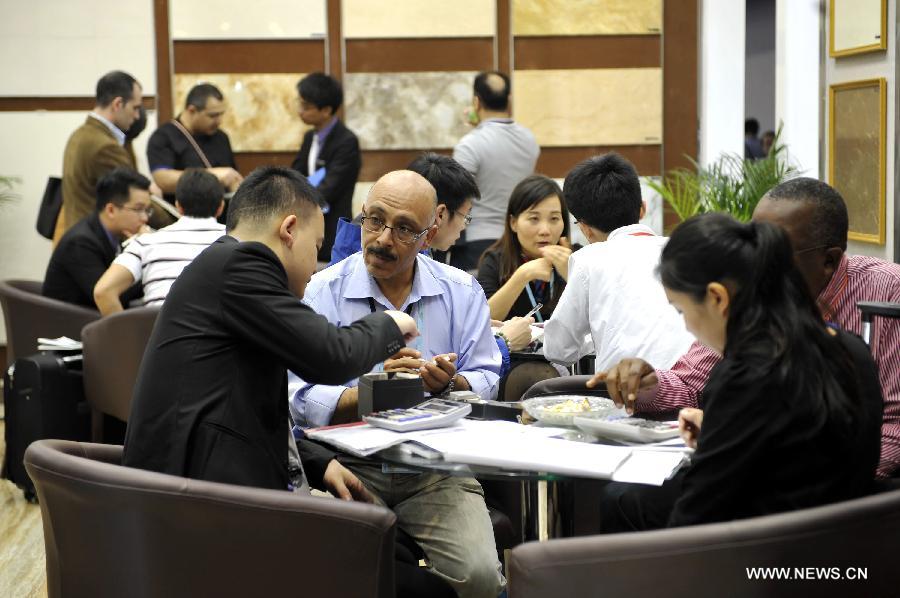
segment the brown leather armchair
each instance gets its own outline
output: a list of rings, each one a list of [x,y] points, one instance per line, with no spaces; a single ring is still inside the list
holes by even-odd
[[[80,340],[82,328],[87,324],[100,318],[100,312],[80,306],[41,296],[42,283],[38,281],[16,280],[0,281],[0,305],[2,305],[7,334],[7,367],[18,357],[28,356],[37,352],[37,338],[66,336]]]
[[[120,466],[122,447],[43,439],[32,444],[25,453],[25,465],[36,486],[42,514],[47,562],[48,596],[122,597],[273,596],[393,597],[394,591],[394,566],[395,514],[383,507],[276,491],[194,480]]]
[[[85,396],[92,409],[92,441],[99,442],[103,441],[103,414],[109,415],[123,422],[128,420],[133,391],[143,354],[159,312],[160,307],[141,307],[116,313],[86,325],[82,331],[83,353],[83,368]]]
[[[885,596],[898,594],[897,554],[900,549],[900,489],[849,501],[793,512],[730,522],[653,531],[527,543],[513,549],[510,560],[510,598],[528,598],[570,596],[636,597],[643,596],[787,596],[804,595],[827,596]],[[792,576],[798,575],[794,568],[802,569],[802,575],[840,577],[844,580],[793,581],[749,579],[748,569],[761,567],[789,568]],[[849,580],[845,577],[863,575],[866,579]]]

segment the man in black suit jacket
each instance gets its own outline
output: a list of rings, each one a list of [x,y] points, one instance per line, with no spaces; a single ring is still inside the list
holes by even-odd
[[[246,178],[234,196],[228,216],[227,233],[197,257],[175,281],[161,311],[141,365],[128,424],[123,464],[203,480],[287,490],[294,478],[289,470],[289,422],[286,367],[329,384],[366,372],[404,346],[417,332],[414,320],[402,312],[375,314],[346,327],[336,327],[299,301],[316,266],[316,250],[322,239],[323,219],[316,192],[305,179],[290,169],[264,166]],[[305,441],[301,443],[301,457],[310,483],[346,498],[368,498],[363,485],[324,448]]]
[[[325,240],[319,252],[318,261],[330,262],[331,248],[334,243],[336,226],[340,217],[351,218],[353,192],[361,166],[359,144],[356,136],[337,118],[336,113],[344,100],[340,82],[322,73],[313,73],[300,80],[297,86],[300,104],[299,116],[304,123],[314,127],[305,133],[300,149],[292,164],[293,168],[308,178],[324,167],[325,175],[317,187],[328,206],[325,216]]]
[[[64,234],[53,253],[47,268],[42,291],[44,296],[96,309],[93,293],[94,286],[119,253],[122,239],[142,231],[152,213],[148,179],[131,168],[121,167],[111,171],[100,179],[97,186],[97,208],[95,212],[83,218]],[[126,291],[124,303],[129,295],[138,295],[130,291]]]

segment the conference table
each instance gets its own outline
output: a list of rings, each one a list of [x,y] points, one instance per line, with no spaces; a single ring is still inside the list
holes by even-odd
[[[525,425],[501,421],[461,420],[456,427],[400,435],[407,441],[361,455],[382,465],[387,473],[426,472],[518,484],[520,507],[520,536],[524,541],[574,536],[575,527],[575,485],[580,480],[612,480],[660,484],[684,462],[685,453],[673,450],[658,450],[598,443],[594,437],[575,429],[555,426]],[[332,444],[337,438],[346,443],[349,438],[375,435],[399,442],[400,438],[390,439],[392,432],[373,428],[367,424],[356,424],[335,429],[315,431],[312,439],[325,441],[342,450],[338,444]]]

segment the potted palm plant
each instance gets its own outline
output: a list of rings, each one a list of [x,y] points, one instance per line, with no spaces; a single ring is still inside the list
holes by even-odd
[[[768,190],[795,175],[798,169],[787,161],[786,147],[779,142],[782,128],[779,126],[770,152],[766,157],[755,160],[748,160],[737,154],[724,154],[716,161],[705,168],[692,159],[693,169],[681,168],[670,171],[659,181],[648,181],[648,185],[660,194],[682,220],[697,214],[712,212],[727,212],[739,220],[748,221],[759,201]]]

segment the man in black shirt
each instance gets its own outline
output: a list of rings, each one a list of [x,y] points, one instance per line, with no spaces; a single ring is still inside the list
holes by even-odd
[[[97,184],[96,211],[83,218],[65,233],[51,256],[43,285],[43,295],[55,299],[96,309],[93,294],[93,287],[121,250],[120,243],[126,237],[139,233],[152,213],[149,191],[150,180],[130,168],[120,167],[103,176]],[[123,302],[127,302],[131,292],[126,291]]]
[[[148,162],[154,180],[164,193],[167,200],[174,205],[176,184],[187,168],[204,168],[216,176],[226,191],[235,191],[242,180],[242,176],[237,171],[228,135],[219,128],[225,111],[224,97],[219,89],[209,83],[202,83],[193,87],[188,94],[184,111],[173,120],[160,126],[149,139],[147,147]]]

